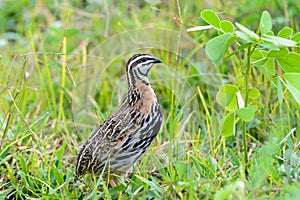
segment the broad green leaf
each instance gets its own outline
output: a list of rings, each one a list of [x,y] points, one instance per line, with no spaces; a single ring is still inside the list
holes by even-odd
[[[238,90],[236,86],[229,84],[225,84],[220,87],[218,93],[217,91],[216,99],[218,103],[222,106],[226,106],[229,105],[229,104],[236,95],[236,93]]]
[[[267,57],[270,58],[276,58],[284,56],[286,56],[289,52],[288,50],[284,48],[280,48],[280,50],[278,51],[274,50],[270,50],[267,54]]]
[[[234,24],[242,31],[250,36],[256,40],[258,40],[260,37],[255,33],[244,26],[240,24],[237,22]]]
[[[260,31],[262,34],[266,34],[268,32],[272,29],[272,20],[270,15],[267,11],[263,11],[262,15],[261,16],[259,27]]]
[[[234,35],[229,33],[225,33],[225,34],[218,36],[208,41],[206,46],[205,51],[208,57],[216,64],[220,63],[223,57],[227,50],[235,40],[236,39]]]
[[[298,43],[300,42],[300,32],[298,32],[292,36],[291,39],[292,40]]]
[[[260,95],[260,93],[258,89],[256,88],[252,88],[249,90],[248,97],[251,99],[257,99]]]
[[[280,48],[276,46],[272,43],[270,42],[263,41],[259,43],[260,46],[267,49],[279,51],[280,49]]]
[[[205,11],[204,9],[201,13],[201,16],[203,20],[207,22],[209,24],[213,26],[218,29],[220,28],[220,20],[216,13],[214,11],[207,9]]]
[[[264,65],[259,67],[260,70],[267,79],[270,80],[272,77],[273,76],[275,75],[275,64],[274,59],[268,59]]]
[[[256,112],[258,110],[258,106],[256,105],[252,105],[247,108],[254,110],[252,111]]]
[[[235,31],[236,36],[241,39],[247,42],[251,43],[255,43],[255,40],[254,40],[247,34],[243,32],[237,31]]]
[[[226,110],[230,112],[235,112],[237,109],[237,98],[235,97],[233,97],[229,104],[226,106],[225,107]]]
[[[274,59],[267,59],[267,60],[263,65],[257,66],[256,66],[260,71],[267,79],[268,80],[270,80],[275,73],[274,63]]]
[[[237,110],[237,113],[242,120],[246,122],[249,122],[254,119],[256,109],[255,111],[254,107],[247,107],[245,108],[241,108]]]
[[[283,95],[281,81],[279,77],[277,79],[277,91],[278,101],[281,105],[283,101]]]
[[[292,85],[299,91],[300,91],[300,73],[285,73],[284,75],[283,73],[283,78]]]
[[[234,29],[234,28],[233,24],[229,21],[225,20],[222,20],[220,24],[221,29],[226,33],[233,33]]]
[[[272,31],[267,31],[269,32],[265,33],[265,35],[269,35],[274,36],[274,32]]]
[[[263,51],[261,50],[255,50],[252,54],[250,60],[252,64],[256,66],[260,66],[264,64],[267,60],[267,59],[263,53]]]
[[[279,31],[279,32],[277,36],[280,37],[285,38],[289,38],[293,33],[293,29],[292,29],[289,27],[285,27],[283,28]]]
[[[294,84],[293,86],[289,81],[284,81],[286,82],[283,82],[288,89],[290,91],[294,98],[298,103],[299,105],[300,103],[300,92],[295,86],[294,88]]]
[[[264,41],[270,42],[278,46],[280,46],[293,47],[297,45],[297,42],[296,42],[292,40],[280,37],[267,35],[264,35],[262,38],[263,42]]]
[[[228,114],[227,114],[223,120],[221,126],[221,128],[220,128],[222,136],[227,137],[233,134],[235,134],[235,120],[234,113],[232,112]]]
[[[282,69],[286,72],[300,72],[300,54],[294,53],[296,52],[292,52],[287,55],[283,57],[280,57],[276,58],[276,59],[280,65]]]

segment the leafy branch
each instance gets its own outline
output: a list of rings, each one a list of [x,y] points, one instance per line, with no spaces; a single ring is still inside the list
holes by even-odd
[[[235,127],[237,122],[241,121],[242,125],[242,136],[244,152],[244,163],[247,164],[247,149],[246,130],[247,124],[254,119],[259,107],[254,100],[259,98],[261,92],[254,87],[250,87],[251,83],[249,83],[249,78],[252,68],[256,67],[269,82],[275,78],[280,81],[277,82],[277,90],[282,90],[281,82],[285,85],[300,105],[300,55],[292,50],[299,47],[300,37],[300,32],[293,34],[293,30],[289,27],[284,27],[275,35],[272,29],[272,19],[270,15],[267,11],[263,11],[260,20],[258,30],[253,31],[237,22],[233,25],[230,21],[225,20],[221,20],[215,12],[209,9],[201,11],[201,18],[209,25],[193,27],[187,31],[201,31],[209,29],[217,29],[218,35],[207,42],[205,50],[206,54],[215,64],[219,64],[228,57],[223,56],[228,52],[228,49],[234,44],[237,50],[229,55],[238,54],[242,55],[240,61],[246,70],[241,70],[244,81],[244,85],[239,87],[232,84],[225,84],[220,87],[216,97],[217,102],[226,109],[224,115],[220,128],[222,136],[227,137],[235,134]],[[275,71],[275,62],[283,70],[283,75]],[[283,91],[278,91],[279,95]],[[240,120],[236,120],[238,117]]]

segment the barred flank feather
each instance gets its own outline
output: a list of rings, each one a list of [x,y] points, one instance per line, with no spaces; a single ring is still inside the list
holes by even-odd
[[[86,173],[93,173],[102,172],[103,169],[107,162],[109,162],[110,171],[113,173],[120,174],[125,173],[134,163],[147,149],[160,130],[162,119],[162,115],[161,108],[157,101],[157,98],[149,82],[147,75],[152,66],[156,63],[161,63],[160,60],[148,54],[136,54],[128,60],[126,67],[127,79],[129,87],[127,94],[122,103],[114,114],[113,114],[93,132],[87,141],[83,146],[77,156],[76,169],[76,180],[77,177]]]

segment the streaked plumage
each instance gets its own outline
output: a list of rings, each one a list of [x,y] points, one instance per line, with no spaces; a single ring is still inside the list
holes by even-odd
[[[100,125],[97,130],[93,131],[87,142],[83,146],[77,156],[76,171],[76,178],[86,173],[96,173],[101,172],[106,164],[110,167],[111,173],[118,174],[122,174],[128,170],[134,163],[147,149],[159,131],[162,123],[162,114],[160,106],[157,101],[157,98],[149,82],[147,75],[153,64],[157,63],[161,63],[161,61],[148,54],[136,54],[130,58],[126,66],[127,79],[129,87],[127,94],[116,112],[113,114]]]

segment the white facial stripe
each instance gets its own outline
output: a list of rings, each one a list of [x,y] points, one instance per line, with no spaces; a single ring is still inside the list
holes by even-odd
[[[132,70],[134,70],[134,73],[137,78],[146,82],[149,82],[148,77],[144,75],[139,73],[137,69],[139,68],[136,68]]]
[[[154,58],[152,56],[148,55],[143,55],[139,56],[133,60],[128,64],[128,68],[130,69],[132,64],[138,60],[142,58]]]
[[[143,75],[147,75],[148,71],[149,71],[153,64],[149,64],[153,62],[154,61],[150,60],[148,61],[143,63],[137,64],[139,65],[135,68],[139,68],[139,69],[142,74]]]

